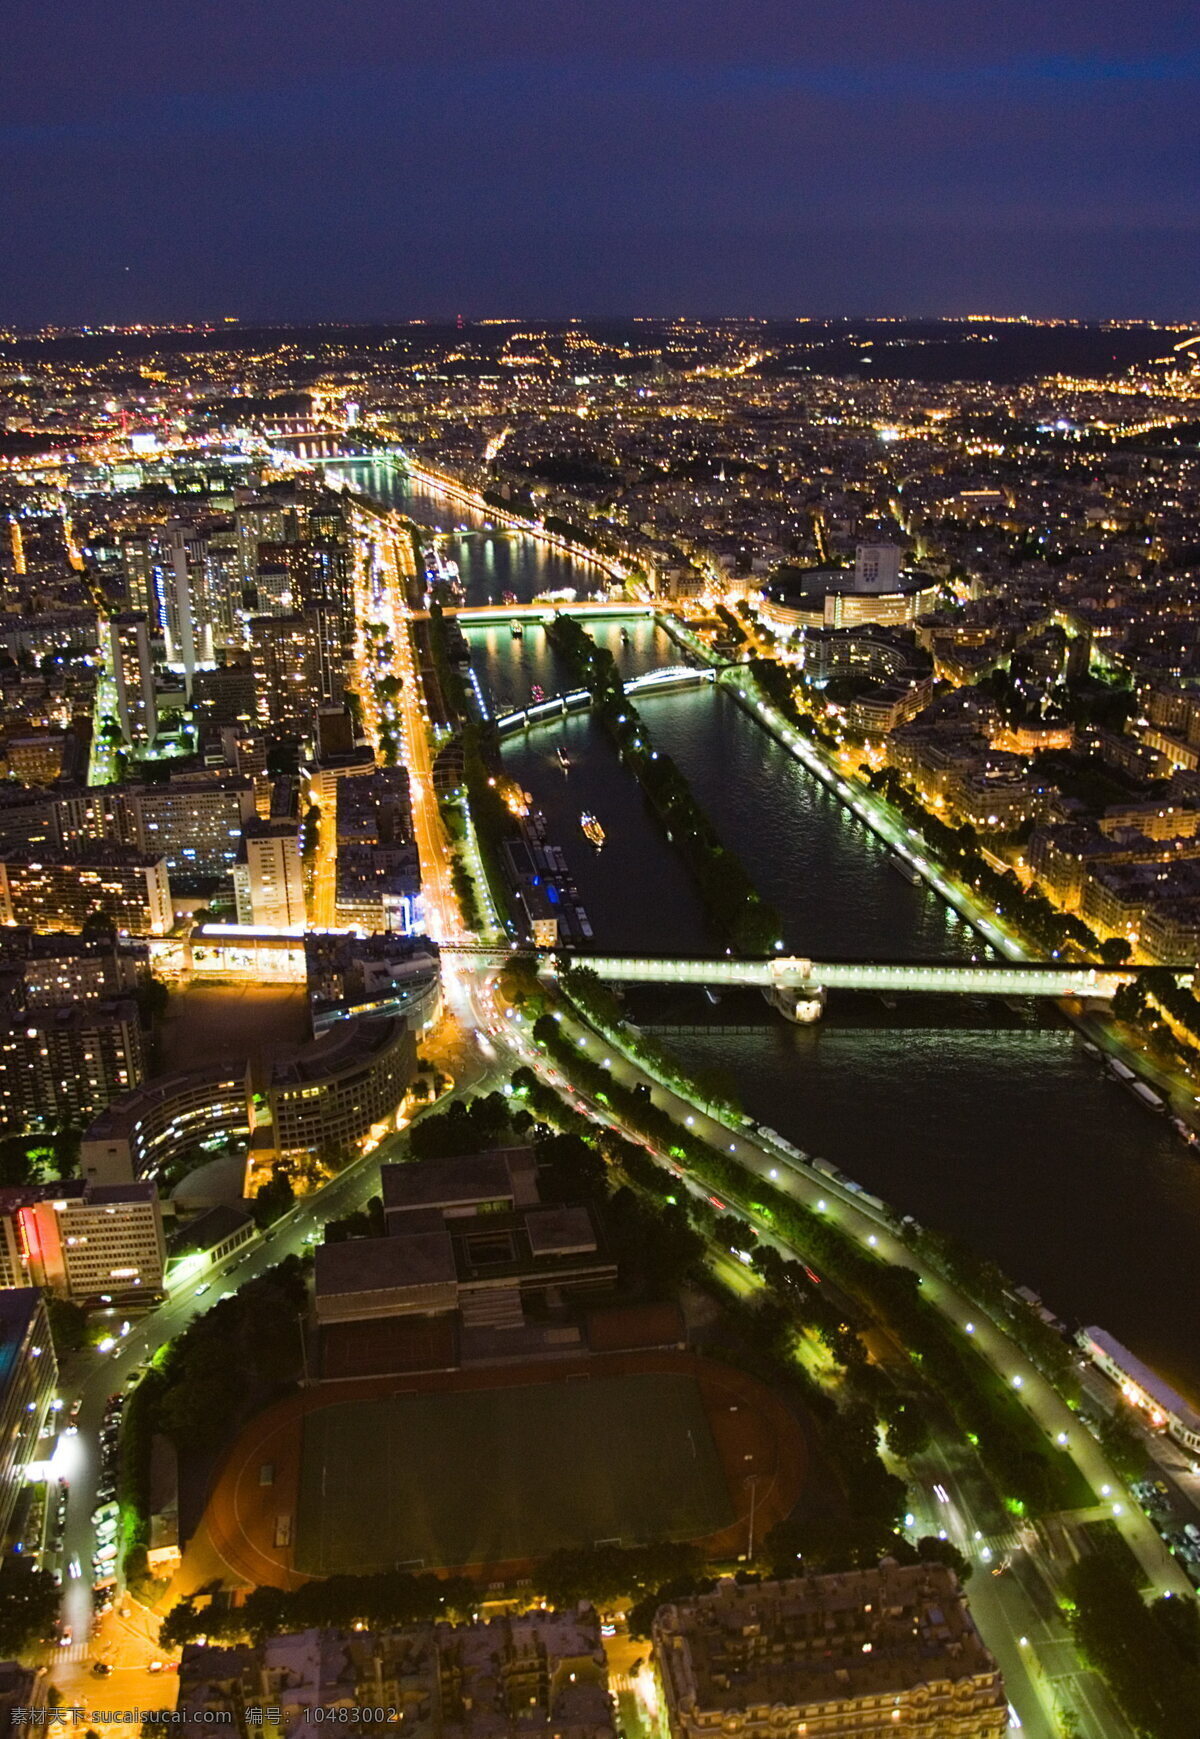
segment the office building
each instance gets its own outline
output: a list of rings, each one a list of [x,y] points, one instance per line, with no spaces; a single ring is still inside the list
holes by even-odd
[[[137,1003],[131,996],[41,1008],[17,1007],[0,1030],[0,1125],[12,1132],[50,1132],[92,1119],[115,1098],[140,1084],[146,1071]]]
[[[126,745],[152,745],[157,733],[157,714],[149,624],[146,615],[130,612],[115,616],[108,622],[108,660],[116,690],[118,717]]]
[[[353,565],[347,528],[340,509],[332,508],[327,511],[313,512],[309,518],[310,576],[308,596],[314,602],[322,601],[336,606],[340,627],[340,635],[343,642],[350,640],[354,632],[353,595]]]
[[[242,624],[246,614],[246,600],[241,578],[239,553],[236,536],[231,526],[216,525],[211,529],[205,541],[204,563],[213,648],[239,648],[242,641]]]
[[[0,1549],[7,1548],[26,1487],[26,1468],[45,1458],[44,1432],[57,1386],[58,1375],[44,1299],[37,1288],[24,1284],[0,1292]]]
[[[344,1155],[356,1151],[372,1133],[384,1134],[395,1127],[396,1118],[416,1069],[415,1037],[402,1016],[344,1020],[288,1058],[270,1063],[263,1086],[267,1116],[257,1110],[258,1096],[251,1101],[255,1129],[251,1154],[252,1166],[262,1168],[275,1160],[315,1155]]]
[[[57,851],[59,841],[58,822],[58,805],[52,792],[44,789],[28,788],[0,783],[0,850],[29,851],[36,855]]]
[[[1008,1705],[999,1668],[979,1636],[955,1573],[940,1564],[901,1566],[886,1560],[879,1568],[750,1585],[723,1580],[713,1592],[662,1606],[653,1620],[653,1645],[672,1739],[775,1739],[782,1733],[813,1739],[865,1739],[899,1733],[913,1739],[999,1739],[1008,1730]]]
[[[295,542],[261,542],[257,550],[256,614],[289,614],[303,611],[310,600],[309,583],[311,564],[311,556],[307,543]]]
[[[293,506],[271,499],[261,498],[239,502],[235,510],[234,529],[240,578],[252,598],[258,581],[260,545],[278,545],[296,541],[298,534],[297,516]]]
[[[420,872],[413,833],[408,773],[401,767],[380,767],[360,776],[339,780],[336,810],[335,920],[338,925],[411,934],[420,929]]]
[[[305,615],[313,629],[316,651],[320,704],[327,706],[340,704],[345,690],[345,657],[340,613],[336,603],[315,601],[306,606]]]
[[[55,841],[65,856],[72,857],[87,853],[92,847],[110,845],[128,845],[132,843],[131,824],[124,784],[63,790],[53,798],[56,822]]]
[[[100,1303],[106,1295],[114,1300],[149,1299],[162,1292],[167,1255],[158,1192],[153,1182],[101,1185],[75,1179],[52,1184],[0,1189],[0,1287],[40,1286],[77,1303]]]
[[[149,854],[162,857],[172,877],[207,877],[228,875],[238,857],[243,827],[255,817],[254,783],[248,776],[234,773],[178,777],[166,784],[123,789],[130,816],[132,842]]]
[[[315,710],[321,699],[319,651],[315,626],[301,614],[253,617],[248,625],[259,722],[278,735],[306,735],[312,728]]]
[[[94,846],[70,858],[59,854],[36,858],[13,851],[0,852],[0,923],[26,925],[37,931],[65,930],[79,932],[89,918],[103,917],[118,931],[135,935],[166,935],[174,923],[166,862],[130,847]]]
[[[246,1065],[231,1061],[161,1077],[112,1102],[86,1129],[81,1142],[80,1173],[88,1182],[114,1184],[154,1175],[198,1144],[211,1140],[229,1143],[249,1136],[249,1094]]]
[[[132,995],[149,973],[148,945],[125,938],[118,941],[114,931],[93,930],[86,935],[66,933],[36,934],[27,928],[0,928],[0,977],[14,976],[20,981],[25,1007],[35,1011],[68,1006],[84,1001],[97,1002]]]
[[[204,539],[190,527],[179,522],[171,522],[166,529],[166,564],[164,570],[164,630],[167,661],[182,669],[189,699],[197,663],[212,655],[207,604],[207,582]]]
[[[151,537],[143,532],[123,536],[118,544],[126,603],[129,612],[147,617],[152,626],[151,633],[159,632],[160,625],[158,589],[155,575],[156,555]]]
[[[254,673],[248,656],[233,659],[197,674],[193,697],[196,715],[203,736],[206,727],[219,727],[251,722],[256,716]]]
[[[319,707],[316,723],[316,741],[317,759],[320,766],[336,772],[338,763],[351,761],[357,756],[353,718],[343,703]]]
[[[238,923],[259,928],[303,930],[306,916],[298,824],[290,819],[264,820],[256,817],[245,824],[233,871]]]
[[[266,615],[285,616],[295,613],[298,607],[298,602],[293,591],[293,574],[289,565],[260,560],[252,600],[253,616]]]

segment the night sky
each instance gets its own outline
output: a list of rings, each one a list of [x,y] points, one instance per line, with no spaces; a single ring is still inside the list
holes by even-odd
[[[0,320],[14,325],[203,318],[364,320],[438,315],[1059,313],[1183,317],[1200,315],[1200,3],[1183,0],[425,0],[9,0],[0,18]]]

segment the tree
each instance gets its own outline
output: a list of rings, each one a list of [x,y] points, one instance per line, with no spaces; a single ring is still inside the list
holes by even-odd
[[[1195,1663],[1192,1639],[1162,1620],[1161,1603],[1147,1606],[1143,1601],[1136,1580],[1123,1562],[1099,1552],[1081,1559],[1067,1571],[1062,1583],[1070,1603],[1071,1627],[1085,1660],[1103,1674],[1116,1701],[1132,1727],[1147,1739],[1194,1739],[1196,1710],[1200,1707],[1200,1674]]]
[[[251,1205],[256,1225],[261,1229],[268,1227],[290,1208],[294,1200],[294,1189],[290,1178],[276,1165],[270,1180],[260,1188]]]
[[[1132,950],[1132,944],[1125,937],[1113,936],[1100,943],[1099,952],[1102,962],[1109,966],[1117,966],[1127,961]]]
[[[17,1658],[37,1641],[51,1633],[58,1607],[58,1592],[51,1574],[38,1570],[29,1560],[10,1552],[0,1562],[0,1654],[6,1658]]]
[[[44,1295],[56,1359],[60,1365],[70,1356],[82,1349],[86,1341],[87,1325],[87,1313],[81,1306],[69,1300],[59,1298],[46,1291]]]
[[[1113,1412],[1105,1415],[1101,1422],[1098,1435],[1108,1457],[1124,1479],[1133,1481],[1145,1478],[1150,1468],[1150,1457],[1138,1417],[1133,1408],[1123,1401],[1119,1401]]]
[[[414,1158],[442,1157],[483,1151],[500,1144],[511,1135],[509,1106],[504,1094],[492,1093],[468,1101],[457,1100],[439,1115],[424,1119],[412,1127],[408,1146]]]
[[[888,1446],[892,1454],[902,1460],[908,1460],[924,1452],[929,1447],[930,1435],[928,1421],[924,1413],[912,1402],[902,1402],[889,1412],[886,1418],[886,1429]]]

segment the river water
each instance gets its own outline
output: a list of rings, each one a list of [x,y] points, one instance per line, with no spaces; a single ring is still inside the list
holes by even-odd
[[[524,602],[541,593],[572,588],[582,595],[595,589],[600,579],[599,571],[587,569],[526,534],[506,532],[479,514],[414,481],[389,462],[359,461],[328,468],[328,474],[340,475],[383,504],[398,507],[416,522],[448,535],[439,542],[445,556],[458,564],[468,604],[500,603],[508,591]]]
[[[968,999],[834,997],[818,1026],[800,1029],[771,1014],[755,993],[735,993],[713,1008],[699,993],[663,989],[630,998],[635,1018],[668,1031],[668,1043],[693,1065],[720,1064],[733,1074],[748,1110],[808,1151],[825,1156],[898,1209],[968,1239],[1069,1320],[1105,1326],[1196,1399],[1200,1399],[1200,1167],[1162,1119],[1146,1111],[1084,1052],[1078,1035],[1051,1010]],[[781,913],[788,947],[818,957],[966,958],[986,952],[974,933],[929,891],[906,883],[868,832],[724,694],[707,687],[644,699],[639,706],[658,746],[675,756],[711,817]],[[716,949],[692,882],[608,744],[584,714],[508,746],[505,763],[533,795],[572,866],[600,948],[699,954]],[[525,597],[566,584],[588,589],[590,578],[525,536],[490,541],[477,535],[447,542],[447,554],[459,561],[473,602],[488,585]],[[501,707],[527,699],[532,683],[554,693],[564,682],[540,627],[515,640],[505,628],[471,630],[475,667],[485,692]],[[483,522],[407,485],[391,468],[346,466],[372,493],[433,526]],[[628,675],[679,656],[660,629],[631,622],[626,645],[616,624],[599,631]],[[596,854],[579,832],[580,811],[595,812],[608,832],[603,853]],[[561,742],[572,762],[565,776],[553,753]]]

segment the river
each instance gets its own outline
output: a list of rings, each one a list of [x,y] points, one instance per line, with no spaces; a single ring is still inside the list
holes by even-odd
[[[541,593],[571,588],[582,594],[595,590],[602,578],[598,570],[588,569],[527,534],[505,531],[486,517],[411,479],[394,464],[383,461],[350,461],[328,469],[327,476],[341,476],[383,504],[398,508],[418,523],[447,534],[439,543],[446,557],[458,564],[468,604],[481,605],[500,602],[508,591],[524,602]]]
[[[1070,1321],[1102,1324],[1191,1395],[1200,1400],[1200,1167],[1162,1119],[1144,1110],[1083,1051],[1078,1035],[1051,1010],[958,999],[833,997],[820,1025],[800,1030],[773,1016],[753,992],[728,996],[715,1008],[696,992],[639,992],[630,1009],[646,1025],[709,1029],[669,1033],[668,1042],[693,1065],[719,1063],[733,1073],[748,1110],[809,1152],[824,1155],[903,1212],[968,1239]],[[816,957],[965,958],[985,952],[976,935],[927,889],[910,887],[867,831],[724,694],[705,687],[643,700],[640,707],[657,745],[676,757],[725,840],[741,853],[762,892],[780,909],[788,946]],[[600,948],[695,953],[714,948],[694,886],[605,739],[583,714],[507,747],[506,764],[534,796],[569,857]],[[551,694],[563,680],[540,627],[515,640],[506,629],[471,630],[480,682],[500,706],[525,699],[534,681]],[[521,596],[590,579],[527,536],[498,540],[507,579],[494,583]],[[678,657],[659,629],[631,623],[628,646],[615,625],[601,631],[628,674]],[[430,524],[451,524],[451,508],[409,488],[399,471],[371,467],[370,492]],[[472,536],[447,545],[470,587],[483,584],[482,547]],[[604,851],[596,855],[578,829],[582,809],[593,810],[608,831]],[[564,776],[553,753],[561,741],[573,764]]]

